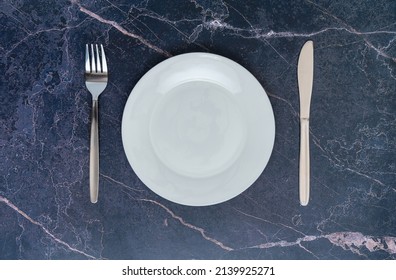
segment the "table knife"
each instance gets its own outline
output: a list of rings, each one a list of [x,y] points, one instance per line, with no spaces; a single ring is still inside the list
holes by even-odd
[[[309,201],[310,191],[310,164],[309,141],[309,127],[310,107],[312,91],[313,81],[314,50],[313,45],[313,41],[307,41],[302,48],[298,60],[298,69],[297,73],[298,77],[298,85],[300,101],[300,151],[299,174],[299,193],[300,203],[303,207],[307,205]]]

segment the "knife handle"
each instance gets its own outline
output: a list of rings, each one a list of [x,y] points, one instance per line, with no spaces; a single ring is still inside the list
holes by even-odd
[[[98,100],[94,100],[92,101],[91,124],[90,149],[90,199],[92,203],[96,203],[98,201],[99,181],[99,146],[98,123]]]
[[[305,207],[309,202],[310,188],[310,164],[309,141],[309,118],[300,118],[300,155],[299,178],[299,190],[300,204]]]

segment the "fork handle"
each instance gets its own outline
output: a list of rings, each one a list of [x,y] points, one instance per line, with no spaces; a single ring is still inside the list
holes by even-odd
[[[99,146],[98,123],[98,100],[92,100],[91,123],[90,149],[90,199],[92,203],[96,203],[98,201],[99,183]]]
[[[309,119],[305,118],[301,118],[300,123],[300,155],[299,178],[299,188],[300,204],[305,207],[309,202],[310,190],[310,163],[309,140]]]

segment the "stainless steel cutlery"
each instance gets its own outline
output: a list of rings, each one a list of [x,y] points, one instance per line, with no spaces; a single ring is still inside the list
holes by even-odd
[[[300,100],[300,154],[299,177],[299,192],[300,204],[305,207],[309,202],[310,190],[310,163],[309,140],[309,129],[310,107],[312,93],[313,79],[314,51],[313,42],[311,41],[307,41],[301,50],[298,62],[298,68],[297,72],[298,78],[298,84]]]
[[[92,96],[91,128],[90,147],[90,199],[92,203],[96,203],[98,201],[99,183],[99,144],[98,121],[98,103],[99,95],[103,92],[107,85],[108,79],[108,71],[105,53],[104,50],[103,45],[100,45],[100,50],[97,44],[86,44],[85,67],[85,83],[88,90]]]

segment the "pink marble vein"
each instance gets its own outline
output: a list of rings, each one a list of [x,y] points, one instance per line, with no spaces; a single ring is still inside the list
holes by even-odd
[[[72,1],[79,6],[80,11],[97,20],[101,22],[112,26],[117,30],[123,34],[129,37],[136,39],[144,45],[153,50],[167,57],[171,57],[172,55],[168,52],[154,45],[141,36],[138,35],[128,31],[124,28],[118,23],[114,21],[106,19],[80,5],[77,1]]]
[[[14,204],[7,199],[7,198],[0,196],[0,201],[15,211],[22,216],[27,220],[33,224],[39,227],[54,241],[64,246],[71,251],[81,254],[91,259],[96,259],[95,257],[78,249],[73,247],[64,241],[58,238],[39,222],[35,220],[28,215]]]
[[[138,199],[141,201],[149,202],[154,204],[162,208],[173,218],[181,223],[182,225],[187,227],[200,233],[202,237],[208,241],[213,243],[218,246],[227,251],[233,251],[234,249],[230,247],[225,245],[221,242],[215,239],[210,237],[206,234],[205,230],[201,228],[184,221],[182,217],[178,216],[172,211],[164,205],[156,201],[149,199]]]

